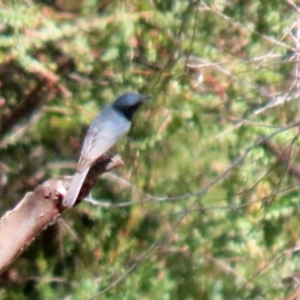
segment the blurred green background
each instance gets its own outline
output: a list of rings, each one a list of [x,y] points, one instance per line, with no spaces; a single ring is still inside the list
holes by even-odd
[[[105,177],[92,191],[93,199],[110,205],[95,206],[86,202],[62,215],[58,223],[46,230],[0,277],[0,299],[197,299],[299,299],[299,209],[299,104],[300,8],[294,2],[278,0],[228,1],[138,0],[134,1],[64,0],[0,1],[0,207],[2,214],[16,205],[23,195],[47,179],[72,174],[75,170],[83,138],[90,123],[100,109],[123,92],[134,91],[150,94],[153,99],[135,115],[132,131],[113,149],[123,157],[125,165]]]

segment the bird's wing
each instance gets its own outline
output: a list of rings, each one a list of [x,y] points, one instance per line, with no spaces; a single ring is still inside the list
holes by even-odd
[[[103,118],[102,119],[100,115],[93,123],[89,129],[85,138],[82,149],[80,158],[78,163],[77,170],[80,174],[82,172],[89,166],[97,159],[106,152],[124,135],[128,132],[130,125],[131,124],[127,122],[123,124],[123,122],[119,122],[113,119]]]

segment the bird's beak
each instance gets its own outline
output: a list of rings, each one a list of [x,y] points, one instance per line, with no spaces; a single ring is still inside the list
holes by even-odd
[[[145,95],[141,94],[140,97],[140,101],[143,103],[150,99],[150,96],[149,95]]]

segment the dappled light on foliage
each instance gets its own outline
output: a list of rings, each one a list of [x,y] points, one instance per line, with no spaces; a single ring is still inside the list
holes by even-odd
[[[299,134],[300,117],[299,108],[300,91],[299,87],[300,9],[294,1],[132,1],[52,0],[19,1],[0,1],[0,205],[2,214],[13,208],[26,193],[48,179],[74,174],[84,136],[89,125],[100,109],[124,92],[133,91],[151,95],[151,100],[135,115],[131,131],[112,151],[122,156],[124,165],[110,173],[105,173],[86,201],[62,214],[56,224],[44,231],[0,277],[0,294],[3,299],[86,299],[195,299],[298,299],[299,289],[299,181],[300,177]]]

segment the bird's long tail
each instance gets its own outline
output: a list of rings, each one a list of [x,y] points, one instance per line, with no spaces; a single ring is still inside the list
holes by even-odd
[[[80,190],[87,174],[90,168],[91,167],[87,167],[82,173],[76,173],[73,177],[71,183],[65,196],[62,203],[64,207],[72,207],[75,203],[78,196]]]

